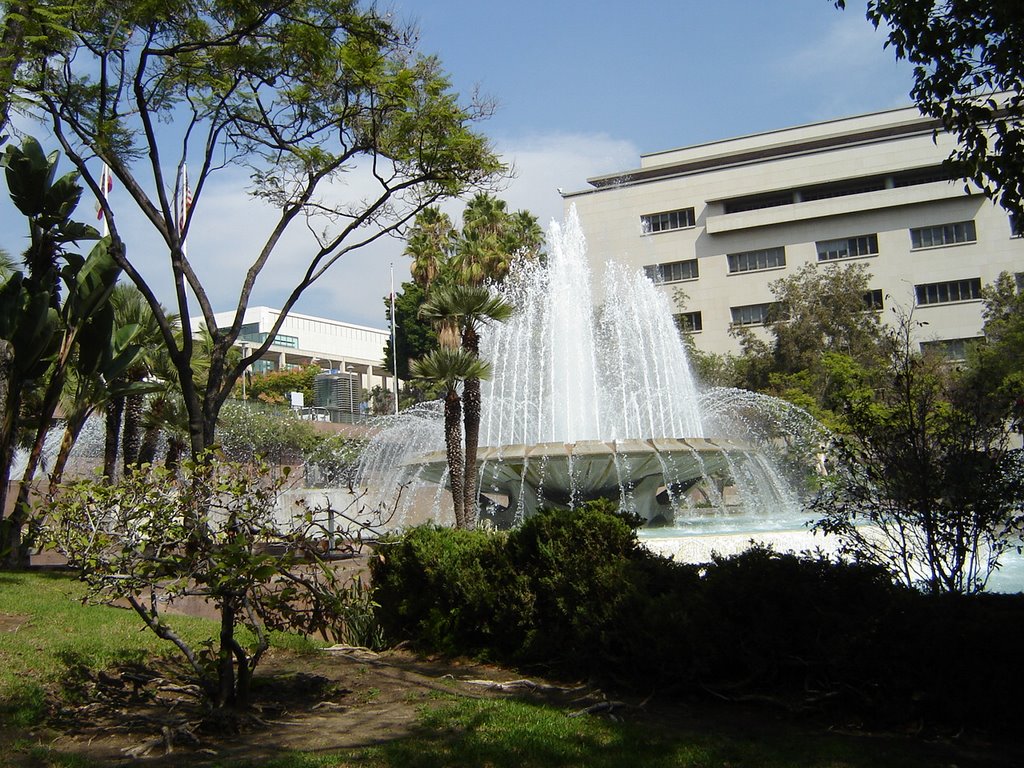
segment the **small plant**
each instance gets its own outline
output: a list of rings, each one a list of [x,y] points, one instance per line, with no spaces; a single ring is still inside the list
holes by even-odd
[[[217,706],[247,706],[253,671],[268,647],[270,630],[323,631],[335,622],[339,600],[335,574],[317,552],[311,513],[295,530],[281,530],[274,518],[277,494],[285,478],[270,479],[266,465],[230,463],[207,455],[202,462],[184,462],[180,476],[145,464],[113,485],[87,481],[68,486],[56,501],[49,528],[51,541],[88,586],[89,599],[98,602],[126,600],[155,635],[174,644],[187,660],[209,699]],[[187,597],[203,597],[215,605],[221,621],[218,642],[207,649],[191,644],[176,631],[163,610],[170,601]],[[236,629],[246,627],[255,639],[249,647],[241,644]]]

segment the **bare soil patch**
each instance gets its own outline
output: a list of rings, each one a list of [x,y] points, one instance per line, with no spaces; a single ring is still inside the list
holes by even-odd
[[[197,765],[234,758],[258,761],[289,750],[316,752],[372,745],[400,738],[414,731],[421,706],[437,704],[449,695],[480,697],[524,694],[588,706],[601,693],[577,688],[516,683],[514,672],[486,665],[425,660],[400,649],[379,654],[360,649],[336,649],[301,655],[272,650],[258,668],[251,712],[243,715],[217,715],[202,706],[196,687],[177,676],[177,669],[165,664],[158,667],[127,666],[95,674],[87,670],[73,670],[65,682],[62,697],[79,703],[54,711],[47,726],[26,734],[0,729],[0,746],[13,768],[33,766],[32,756],[4,749],[3,742],[28,739],[60,752],[79,754],[111,766],[138,765],[141,757],[149,766]],[[484,682],[512,682],[513,686],[488,685]]]
[[[11,614],[0,613],[0,632],[16,632],[24,624],[28,622],[30,617],[25,615]]]

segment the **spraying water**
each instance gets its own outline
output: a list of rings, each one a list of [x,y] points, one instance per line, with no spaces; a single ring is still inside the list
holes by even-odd
[[[698,391],[667,297],[641,272],[613,262],[607,266],[600,292],[606,302],[596,305],[582,228],[573,208],[562,225],[553,222],[548,239],[550,252],[546,261],[521,264],[513,269],[500,291],[518,310],[509,322],[486,328],[482,335],[481,354],[492,364],[492,378],[483,383],[479,464],[485,514],[501,525],[513,524],[543,506],[574,506],[592,498],[611,498],[652,524],[671,525],[723,516],[759,516],[791,519],[801,507],[783,463],[809,451],[793,448],[821,443],[821,428],[801,410],[777,400],[738,390]],[[430,497],[438,517],[447,472],[439,407],[395,416],[365,452],[358,481],[377,492],[381,505],[401,491],[401,513]]]

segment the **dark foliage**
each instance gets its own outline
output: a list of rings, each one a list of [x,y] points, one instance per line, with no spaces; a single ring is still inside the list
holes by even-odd
[[[556,674],[588,678],[646,693],[709,693],[730,699],[767,698],[795,709],[841,707],[844,713],[885,724],[918,722],[941,726],[1007,727],[1023,714],[1018,698],[992,674],[992,659],[1009,659],[1024,627],[1023,596],[928,596],[894,584],[881,567],[837,562],[824,556],[783,554],[761,546],[699,566],[676,563],[654,555],[638,545],[632,522],[598,503],[573,512],[543,512],[509,534],[420,528],[382,544],[372,567],[379,618],[391,642],[405,640],[422,649],[542,667]]]

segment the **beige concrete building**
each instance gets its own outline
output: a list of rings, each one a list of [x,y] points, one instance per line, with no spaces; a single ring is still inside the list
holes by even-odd
[[[252,365],[251,370],[258,373],[317,365],[337,378],[346,380],[346,396],[341,398],[343,404],[348,403],[349,412],[358,412],[359,391],[377,386],[390,390],[394,387],[393,378],[384,366],[384,347],[390,331],[292,312],[287,315],[268,350]],[[265,340],[280,314],[280,310],[263,306],[246,308],[240,335],[235,346],[247,351],[253,350]],[[232,323],[234,312],[215,314],[216,322],[222,327]],[[199,329],[203,319],[196,317],[191,319],[193,329]]]
[[[809,264],[865,263],[872,277],[867,302],[889,319],[893,302],[911,310],[921,325],[919,342],[945,341],[954,355],[962,340],[980,335],[982,326],[980,288],[1006,270],[1024,281],[1024,242],[1004,211],[961,183],[947,181],[941,166],[955,144],[949,135],[936,131],[938,124],[910,108],[846,118],[643,155],[638,168],[589,179],[590,189],[563,194],[567,208],[575,204],[587,241],[590,261],[597,277],[610,259],[645,268],[670,294],[681,288],[688,298],[684,306],[700,349],[717,352],[738,351],[738,342],[728,333],[733,325],[758,326],[773,296],[768,284]]]

